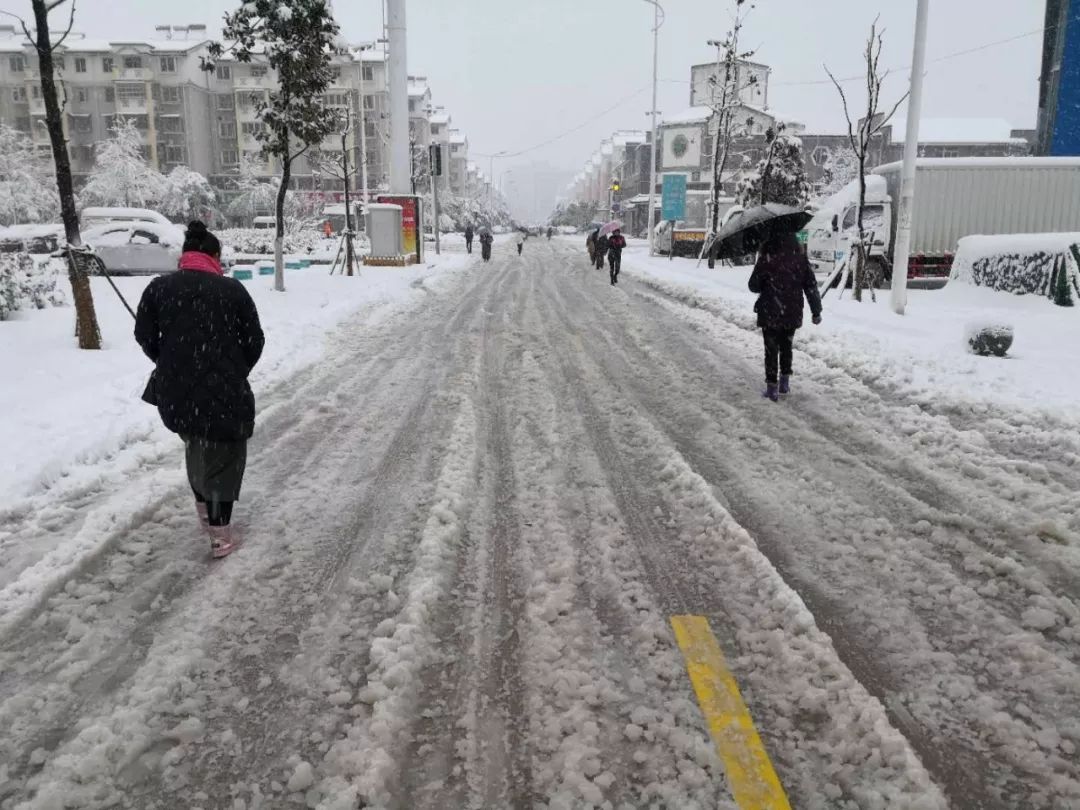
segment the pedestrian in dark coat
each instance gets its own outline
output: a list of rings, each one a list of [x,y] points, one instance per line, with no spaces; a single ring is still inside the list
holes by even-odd
[[[474,236],[474,231],[471,223],[465,227],[464,235],[466,244],[467,252],[471,255]]]
[[[586,243],[587,250],[589,255],[590,263],[595,265],[596,259],[597,241],[599,237],[599,227],[590,233],[587,238]]]
[[[615,286],[618,282],[618,277],[621,267],[621,259],[622,251],[626,246],[626,241],[620,230],[616,229],[608,240],[608,258],[611,284]]]
[[[762,328],[765,350],[766,388],[762,395],[776,402],[781,394],[789,394],[792,369],[793,339],[796,331],[803,325],[804,299],[809,303],[815,326],[821,322],[822,304],[815,276],[795,234],[788,233],[772,237],[763,247],[749,281],[749,290],[759,295],[755,307],[758,325]]]
[[[185,440],[187,475],[197,502],[197,512],[210,531],[212,555],[220,558],[232,551],[235,541],[230,525],[233,504],[239,497],[246,461],[246,444],[254,430],[255,402],[247,377],[262,355],[264,339],[256,307],[244,286],[237,280],[224,277],[220,262],[220,243],[201,221],[189,224],[177,272],[157,277],[145,289],[138,308],[134,337],[156,367],[144,398],[156,405],[165,426]]]
[[[609,238],[605,233],[597,236],[595,262],[597,269],[603,269],[605,259],[607,254]]]

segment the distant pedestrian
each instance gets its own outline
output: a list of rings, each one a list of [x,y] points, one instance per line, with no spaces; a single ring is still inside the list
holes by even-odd
[[[470,223],[466,225],[464,233],[467,252],[471,255],[474,236],[474,230],[472,224]]]
[[[522,255],[523,249],[524,244],[527,237],[525,233],[519,231],[516,236],[516,240],[517,252],[519,256]]]
[[[608,240],[608,256],[610,279],[611,285],[616,285],[621,268],[621,261],[622,251],[626,246],[626,239],[617,228],[612,234]]]
[[[597,269],[603,269],[605,260],[607,254],[609,238],[606,234],[600,234],[597,239],[597,244],[595,260],[595,265]]]
[[[776,403],[780,395],[789,393],[793,354],[793,340],[795,333],[803,324],[804,296],[810,306],[814,325],[821,324],[822,305],[815,276],[795,233],[786,233],[773,236],[763,246],[749,281],[749,290],[759,295],[754,307],[758,324],[762,329],[765,351],[766,388],[762,395]]]
[[[549,241],[552,237],[554,232],[552,227],[549,226],[546,230],[546,236]]]
[[[231,528],[232,506],[239,496],[246,465],[246,445],[254,430],[255,402],[247,377],[261,356],[265,341],[255,304],[241,282],[224,277],[220,263],[221,243],[200,221],[188,225],[178,272],[157,277],[146,287],[139,304],[134,337],[156,366],[143,399],[157,406],[163,425],[183,438],[188,479],[194,494],[198,516],[209,531],[212,557],[228,556],[238,541]]]

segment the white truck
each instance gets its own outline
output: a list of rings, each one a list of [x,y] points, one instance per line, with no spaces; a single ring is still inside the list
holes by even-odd
[[[965,236],[1080,231],[1080,158],[938,158],[918,159],[908,278],[948,278],[959,239]],[[867,188],[864,227],[872,236],[869,258],[872,279],[885,284],[891,277],[902,171],[901,162],[880,166],[866,176]],[[807,227],[807,254],[816,272],[828,275],[850,254],[852,244],[857,238],[858,182],[854,182],[823,203]]]

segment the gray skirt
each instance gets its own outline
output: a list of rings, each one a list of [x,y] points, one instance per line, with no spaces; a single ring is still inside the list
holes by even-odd
[[[238,500],[246,465],[246,440],[232,441],[216,441],[200,438],[185,438],[185,457],[189,483],[194,492],[205,500],[219,502],[232,502]]]

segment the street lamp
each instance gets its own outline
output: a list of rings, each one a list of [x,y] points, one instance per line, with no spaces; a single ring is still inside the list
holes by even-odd
[[[650,157],[648,229],[649,237],[649,253],[650,257],[655,255],[655,237],[654,233],[655,217],[656,154],[657,150],[657,97],[658,75],[658,32],[666,17],[662,7],[657,0],[643,0],[654,6],[654,17],[653,80],[652,95]]]

